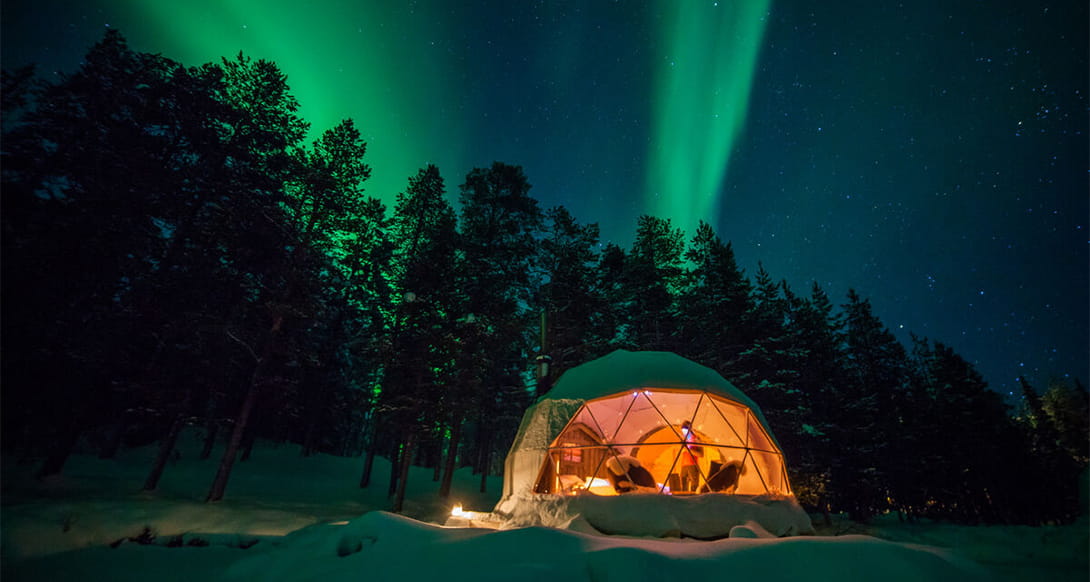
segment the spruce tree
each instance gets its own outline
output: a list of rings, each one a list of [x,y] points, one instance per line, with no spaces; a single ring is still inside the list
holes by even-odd
[[[782,437],[789,467],[800,501],[827,514],[829,506],[828,493],[829,478],[834,457],[838,454],[830,439],[838,392],[843,381],[842,374],[843,357],[840,336],[840,319],[827,295],[818,283],[813,282],[809,299],[794,297],[790,300],[790,314],[789,340],[798,356],[793,362],[798,375],[788,389],[794,414],[789,433]]]
[[[670,220],[644,215],[638,219],[636,236],[626,262],[623,278],[623,282],[631,304],[629,314],[633,332],[633,341],[641,350],[654,350],[673,351],[677,348],[676,319],[676,299],[683,272],[682,263],[684,248],[683,231],[672,227]]]
[[[1068,454],[1075,463],[1085,468],[1090,460],[1090,407],[1090,399],[1085,388],[1077,380],[1072,384],[1065,380],[1053,380],[1041,398],[1040,409],[1049,420],[1056,434],[1057,445]]]
[[[887,508],[889,495],[888,468],[897,458],[890,445],[898,440],[903,432],[902,404],[907,386],[907,356],[903,347],[873,312],[869,301],[862,298],[853,290],[849,290],[848,303],[843,306],[845,320],[844,383],[837,395],[836,409],[830,424],[830,439],[839,452],[831,469],[830,484],[838,504],[857,518],[864,519]]]
[[[602,322],[603,336],[610,351],[616,349],[638,349],[632,324],[633,304],[625,278],[625,268],[628,258],[626,251],[614,243],[607,243],[600,254],[595,270],[595,289],[603,299]]]
[[[751,340],[751,331],[747,325],[746,317],[753,309],[750,293],[750,284],[738,266],[730,243],[723,243],[708,223],[701,222],[684,256],[692,267],[686,271],[678,302],[680,349],[682,354],[716,369],[724,370],[727,362],[734,361]]]
[[[497,433],[503,426],[505,414],[524,408],[530,397],[522,387],[521,376],[529,366],[535,316],[528,310],[537,284],[534,266],[543,217],[536,200],[529,195],[530,185],[521,167],[495,162],[489,169],[477,168],[469,172],[460,188],[463,264],[460,280],[462,290],[466,295],[466,317],[471,326],[479,330],[465,336],[462,349],[483,367],[477,394],[471,400],[476,407],[474,422],[478,449],[476,467],[482,474],[482,482],[491,468]]]
[[[905,436],[894,448],[901,462],[890,473],[896,498],[904,505],[900,509],[912,515],[949,518],[962,522],[996,522],[1005,518],[1007,509],[999,500],[1009,493],[1005,490],[1011,459],[1018,458],[1017,446],[1012,444],[1013,426],[1000,396],[989,388],[975,368],[951,348],[937,342],[930,348],[926,340],[917,340],[916,355],[923,367],[916,373],[920,377],[911,397],[902,402],[901,416],[904,420]]]
[[[407,190],[398,195],[394,214],[392,242],[394,246],[393,283],[397,298],[393,316],[390,349],[383,359],[386,363],[381,405],[385,413],[382,421],[397,427],[407,450],[414,443],[426,440],[437,425],[451,427],[451,434],[441,493],[448,491],[460,427],[467,412],[464,405],[467,394],[463,387],[452,381],[453,372],[448,338],[455,333],[464,300],[458,288],[457,239],[455,214],[445,195],[444,183],[437,167],[429,165],[410,178]],[[406,482],[399,478],[394,505],[395,512],[400,510]],[[412,461],[411,455],[402,455],[402,475],[407,476],[407,467]]]
[[[726,375],[742,387],[765,407],[773,410],[786,411],[792,407],[791,398],[787,393],[798,379],[796,360],[801,356],[790,341],[788,325],[790,318],[791,297],[789,288],[782,282],[776,282],[760,263],[747,310],[742,320],[747,343],[735,358],[725,363]],[[780,424],[778,419],[770,423]],[[787,429],[786,423],[782,428]]]
[[[560,206],[548,210],[545,214],[545,232],[540,247],[539,263],[543,280],[538,292],[537,304],[541,311],[543,328],[540,343],[544,344],[544,355],[550,359],[548,376],[539,379],[538,395],[542,395],[552,381],[568,368],[604,354],[607,350],[608,333],[605,322],[605,300],[595,279],[595,265],[599,258],[595,250],[598,242],[598,224],[580,225],[564,207]]]

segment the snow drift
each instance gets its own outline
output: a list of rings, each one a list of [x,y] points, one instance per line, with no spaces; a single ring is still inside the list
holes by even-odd
[[[200,439],[183,439],[183,455],[165,476],[162,490],[152,494],[138,492],[146,467],[156,452],[154,447],[123,451],[116,461],[85,454],[74,455],[61,483],[35,482],[32,468],[4,459],[4,498],[0,560],[2,580],[51,580],[172,581],[421,580],[630,581],[674,579],[728,580],[737,579],[831,581],[839,582],[921,580],[1086,581],[1088,529],[1086,519],[1074,525],[1049,527],[977,527],[929,523],[904,524],[891,514],[869,525],[855,524],[841,516],[820,535],[779,538],[752,521],[731,527],[727,537],[712,541],[604,536],[591,524],[594,508],[555,507],[551,518],[544,504],[537,519],[569,520],[566,529],[535,527],[500,530],[443,527],[375,510],[387,507],[385,482],[391,467],[383,459],[376,463],[376,486],[362,491],[357,486],[360,459],[327,456],[300,457],[297,448],[259,442],[250,461],[242,463],[228,499],[211,506],[200,501],[217,463],[199,459]],[[413,466],[407,505],[421,521],[432,519],[437,505],[432,470]],[[472,510],[493,507],[499,495],[479,495],[480,477],[461,470],[455,476],[453,500]],[[654,525],[651,535],[661,535],[672,523],[641,505],[641,495],[609,497],[633,506],[631,512],[610,512],[611,519],[640,512]],[[699,514],[701,498],[655,496]],[[130,539],[149,529],[159,536],[147,545]],[[490,491],[498,491],[499,479],[490,480]]]
[[[702,539],[714,539],[728,537],[735,526],[756,523],[776,537],[813,533],[812,521],[792,497],[705,495],[686,497],[674,497],[651,493],[606,497],[587,495],[568,497],[549,495],[538,495],[520,499],[510,504],[513,510],[500,527],[504,529],[534,526],[581,529],[614,535],[646,536],[667,538],[688,537]]]
[[[343,526],[317,525],[292,534],[278,544],[240,560],[225,573],[226,581],[377,580],[509,581],[588,582],[594,581],[661,582],[668,572],[671,579],[691,580],[738,579],[840,581],[881,579],[885,582],[925,580],[986,580],[985,573],[978,567],[937,548],[897,544],[859,535],[830,538],[801,537],[781,540],[753,536],[708,542],[685,540],[657,540],[595,536],[568,530],[534,527],[502,531],[438,527],[384,512],[371,512]]]

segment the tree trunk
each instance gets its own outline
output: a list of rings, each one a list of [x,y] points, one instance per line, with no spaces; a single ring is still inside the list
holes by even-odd
[[[86,411],[92,408],[92,403],[96,401],[101,391],[95,383],[88,383],[85,389],[79,392],[74,402],[68,403],[71,407],[62,416],[57,425],[64,427],[51,446],[46,458],[36,474],[37,479],[45,479],[59,474],[77,445],[86,425],[85,417]]]
[[[489,442],[491,438],[490,431],[480,429],[478,433],[476,456],[474,464],[474,474],[487,473],[487,459]]]
[[[324,418],[326,414],[326,409],[334,392],[333,381],[329,372],[322,371],[319,375],[316,392],[306,401],[308,408],[306,415],[306,424],[301,454],[305,457],[309,457],[317,452]],[[333,361],[338,347],[339,330],[343,329],[343,324],[346,317],[346,309],[339,309],[323,347],[321,355],[323,361]]]
[[[364,465],[359,486],[361,488],[367,488],[370,484],[373,468],[375,453],[377,446],[376,440],[377,424],[373,419],[369,430],[370,436],[369,443],[366,450]]]
[[[225,451],[221,459],[220,464],[205,502],[214,502],[222,499],[237,455],[252,412],[257,402],[261,384],[261,376],[265,362],[271,353],[271,340],[270,346],[266,349],[266,353],[257,363],[251,377],[251,381]],[[273,328],[278,329],[279,321]]]
[[[402,452],[400,466],[398,471],[399,475],[393,509],[393,513],[400,513],[403,508],[404,501],[409,472],[413,457],[416,440],[415,432],[410,432],[407,439]]]
[[[481,469],[483,462],[483,445],[485,438],[479,428],[476,434],[476,441],[471,443],[471,447],[475,447],[473,451],[472,472],[471,474],[475,476],[480,474]]]
[[[222,499],[240,446],[249,423],[249,419],[257,403],[260,390],[264,381],[264,368],[268,365],[277,346],[284,322],[284,315],[280,313],[273,313],[272,323],[264,339],[263,345],[257,353],[252,352],[256,367],[251,375],[247,392],[227,446],[209,492],[206,502],[214,502]],[[307,229],[302,232],[303,236],[301,245],[294,246],[290,252],[286,265],[288,271],[284,291],[281,297],[282,304],[289,304],[294,295],[294,291],[298,274],[295,259],[300,248],[306,248],[309,244],[309,232],[317,220],[317,213],[311,216]]]
[[[143,491],[154,491],[157,487],[166,465],[175,448],[178,436],[185,424],[185,415],[184,411],[180,411],[175,417],[167,433],[162,439],[157,456],[143,486]]]
[[[306,457],[312,456],[316,451],[317,436],[318,432],[317,428],[318,424],[317,421],[312,419],[308,421],[305,430],[302,445],[300,451],[301,456]]]
[[[396,442],[392,448],[390,458],[390,475],[388,491],[388,496],[392,496],[396,493],[399,474],[398,468],[403,456],[403,448],[402,443]]]
[[[118,417],[118,421],[113,428],[108,438],[101,448],[98,457],[101,459],[112,459],[116,457],[122,443],[129,424],[130,413],[126,411],[122,411]]]
[[[251,455],[256,439],[256,427],[254,426],[254,422],[251,421],[244,434],[242,445],[242,454],[240,460],[240,462],[248,461]]]
[[[38,479],[44,479],[59,474],[77,444],[82,432],[79,422],[73,419],[68,427],[58,438],[36,475]]]
[[[491,452],[490,442],[484,445],[482,450],[483,454],[481,473],[480,490],[481,493],[487,493],[487,480],[490,472]]]
[[[329,385],[325,374],[321,374],[314,390],[308,391],[304,401],[304,413],[305,417],[304,432],[302,440],[301,455],[305,457],[311,456],[317,452],[319,437],[326,405]]]
[[[375,454],[373,446],[366,451],[365,457],[364,466],[360,481],[360,488],[367,488],[370,482],[372,473]]]
[[[445,431],[441,426],[440,428],[430,431],[430,435],[425,452],[424,459],[424,466],[433,469],[432,482],[438,483],[441,477],[442,461],[441,463],[443,446],[446,439],[444,435]]]
[[[311,456],[318,452],[321,439],[322,429],[327,423],[327,410],[333,390],[328,374],[322,374],[320,379],[317,383],[317,387],[313,394],[307,400],[306,423],[301,453],[305,457]],[[328,354],[333,350],[327,350]]]
[[[462,428],[462,422],[460,418],[453,423],[452,430],[446,457],[444,464],[439,493],[440,498],[445,500],[450,496],[453,474],[456,467],[456,460]]]
[[[200,456],[201,461],[209,458],[215,443],[218,432],[219,425],[215,420],[210,417],[206,425],[206,434]]]

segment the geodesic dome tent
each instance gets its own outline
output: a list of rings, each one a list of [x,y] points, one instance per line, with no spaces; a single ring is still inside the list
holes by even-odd
[[[502,513],[516,498],[536,495],[617,495],[620,491],[617,469],[637,465],[651,475],[641,486],[627,489],[678,496],[702,493],[791,496],[783,455],[757,405],[715,371],[669,352],[632,352],[620,350],[570,370],[526,412],[505,464],[503,496],[496,510]]]

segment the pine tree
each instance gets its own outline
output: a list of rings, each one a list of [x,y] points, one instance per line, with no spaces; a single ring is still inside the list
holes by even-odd
[[[544,282],[539,289],[537,304],[542,313],[544,353],[551,359],[550,371],[547,377],[539,379],[538,396],[546,391],[551,380],[570,367],[604,354],[607,350],[606,343],[609,339],[604,317],[605,302],[595,281],[595,265],[598,259],[595,249],[598,241],[598,228],[597,224],[579,225],[564,207],[555,207],[546,212],[545,236],[541,242],[538,263],[541,268]]]
[[[644,215],[638,219],[636,236],[626,262],[623,280],[627,295],[631,302],[630,323],[633,327],[633,339],[639,349],[673,351],[677,342],[675,326],[676,300],[683,272],[682,265],[682,256],[684,249],[684,233],[672,227],[670,220]]]
[[[962,523],[997,522],[1006,518],[1008,503],[1003,503],[1011,459],[1018,457],[1011,423],[1001,397],[989,389],[975,368],[949,347],[936,342],[932,348],[926,340],[916,339],[915,358],[919,362],[911,397],[902,402],[901,415],[905,429],[904,434],[894,448],[896,458],[900,460],[890,471],[892,487],[900,510],[910,515],[955,519]]]
[[[1057,444],[1081,467],[1086,467],[1090,460],[1090,406],[1090,399],[1085,388],[1076,380],[1073,385],[1064,380],[1056,380],[1051,382],[1040,401],[1040,410],[1048,419],[1056,434]]]
[[[746,342],[744,349],[724,364],[725,374],[770,410],[786,411],[792,407],[791,398],[787,393],[798,378],[796,361],[801,355],[790,342],[788,326],[790,315],[791,293],[785,282],[775,282],[763,265],[759,266],[747,312],[742,319]],[[779,421],[770,420],[775,431]],[[786,424],[781,428],[788,429]]]
[[[216,230],[217,221],[244,198],[235,179],[228,187],[221,154],[229,142],[223,127],[231,109],[219,100],[222,71],[214,67],[188,69],[163,57],[131,52],[121,35],[111,30],[88,54],[80,70],[40,89],[31,108],[6,138],[4,215],[7,250],[19,249],[17,261],[4,264],[21,274],[4,304],[21,301],[19,313],[5,321],[19,330],[22,321],[33,322],[21,342],[39,363],[24,362],[19,367],[30,372],[46,362],[55,380],[26,384],[77,390],[75,398],[48,396],[27,418],[49,409],[65,418],[48,424],[65,427],[42,474],[59,471],[68,446],[82,431],[109,423],[112,417],[127,419],[126,408],[153,409],[168,419],[185,414],[192,383],[175,383],[176,374],[205,359],[198,336],[237,296],[237,277],[231,257],[245,244]],[[104,447],[108,455],[123,434],[122,423]],[[35,255],[51,258],[38,264]],[[201,243],[217,237],[215,246]],[[67,412],[56,404],[71,403]],[[8,360],[20,361],[18,350]]]
[[[905,397],[907,356],[903,347],[873,313],[869,301],[863,299],[853,290],[849,290],[847,303],[844,307],[845,325],[844,382],[836,398],[836,409],[830,424],[830,440],[839,452],[831,469],[830,488],[835,494],[835,504],[847,510],[856,518],[864,519],[888,507],[889,489],[888,467],[898,457],[889,449],[903,431],[902,403]]]
[[[723,244],[709,224],[701,222],[684,256],[692,266],[685,274],[683,287],[678,300],[679,335],[682,339],[681,354],[717,369],[725,369],[727,362],[734,361],[751,341],[751,331],[747,325],[746,316],[753,310],[750,285],[743,272],[738,266],[730,243]]]
[[[370,409],[366,397],[368,380],[378,373],[377,354],[386,323],[390,292],[389,275],[392,247],[386,210],[379,200],[365,195],[362,184],[370,176],[370,168],[364,161],[366,145],[352,120],[345,120],[324,133],[309,149],[295,152],[302,170],[290,184],[288,205],[292,218],[300,227],[307,248],[312,250],[321,258],[310,280],[315,286],[311,308],[313,325],[299,341],[310,346],[299,364],[312,378],[300,395],[304,455],[314,452],[318,436],[333,425],[327,415],[352,416],[334,405],[345,406],[355,403],[366,411]],[[351,379],[338,373],[342,366],[350,366],[356,373]],[[339,348],[343,345],[354,346],[349,352]],[[347,433],[354,432],[354,427],[343,427]]]
[[[134,278],[142,278],[149,268],[145,258],[156,255],[163,242],[152,234],[152,210],[164,200],[164,164],[160,153],[169,146],[169,136],[149,134],[146,129],[161,121],[162,103],[177,65],[165,59],[132,52],[119,34],[109,33],[88,52],[79,70],[34,91],[31,100],[15,95],[15,103],[5,96],[5,108],[34,103],[15,128],[5,123],[3,216],[5,241],[4,311],[5,331],[16,334],[21,341],[5,345],[5,432],[13,430],[27,443],[52,441],[40,475],[47,476],[59,472],[80,434],[109,418],[114,386],[131,379],[134,362],[114,367],[115,354],[128,352],[122,341],[128,329],[121,306]],[[8,75],[6,84],[20,84]]]
[[[616,349],[638,349],[631,322],[633,317],[633,302],[625,281],[625,266],[628,260],[627,252],[616,244],[607,243],[602,251],[595,269],[595,289],[598,295],[602,297],[604,302],[601,315],[601,323],[604,339],[609,351]]]
[[[239,156],[231,161],[240,171],[239,187],[249,194],[235,210],[246,212],[230,217],[236,225],[249,228],[247,235],[261,241],[260,232],[279,233],[287,225],[275,218],[287,214],[289,227],[297,233],[298,241],[269,262],[248,261],[249,273],[259,284],[255,289],[266,308],[262,323],[247,334],[236,334],[239,344],[252,357],[252,367],[228,443],[206,499],[212,503],[223,498],[237,453],[250,427],[250,421],[266,387],[276,385],[286,335],[300,329],[300,319],[307,315],[308,292],[315,283],[308,275],[319,251],[310,245],[320,237],[316,234],[330,218],[341,212],[345,200],[355,203],[359,182],[367,176],[366,166],[359,166],[364,146],[349,123],[326,132],[313,146],[313,157],[300,168],[290,150],[300,142],[307,125],[297,116],[298,104],[289,91],[285,77],[271,61],[253,61],[240,55],[236,60],[224,60],[225,98],[238,114],[237,131],[231,138]],[[356,155],[343,155],[339,148],[351,148]],[[255,177],[245,170],[262,173]],[[260,264],[266,271],[253,269]]]
[[[830,441],[831,424],[836,412],[838,391],[843,381],[842,362],[843,357],[840,336],[841,321],[839,315],[834,313],[832,303],[818,283],[814,281],[809,299],[793,297],[789,300],[790,310],[789,342],[795,347],[793,352],[799,356],[793,362],[798,374],[787,390],[791,400],[792,421],[789,432],[781,438],[800,502],[818,508],[828,516],[828,484],[833,461],[838,452]]]
[[[1040,523],[1055,520],[1069,520],[1079,513],[1078,474],[1085,466],[1065,448],[1062,437],[1037,390],[1023,377],[1018,379],[1022,385],[1024,409],[1018,420],[1029,449],[1029,457],[1024,477],[1020,480],[1030,501],[1025,511],[1027,522]],[[1040,475],[1049,475],[1047,481],[1035,477]]]
[[[394,265],[394,287],[400,298],[395,309],[390,350],[386,357],[382,406],[386,412],[384,422],[392,421],[402,428],[405,439],[393,510],[400,511],[413,449],[440,426],[458,427],[450,432],[460,436],[460,425],[466,413],[463,401],[466,395],[450,380],[449,347],[450,338],[455,331],[464,300],[457,286],[456,225],[454,211],[446,200],[444,183],[437,167],[429,165],[409,180],[408,190],[398,196],[393,223]],[[441,491],[448,490],[454,459],[447,461]],[[448,455],[456,452],[458,443],[452,440]]]
[[[466,336],[462,346],[465,352],[484,366],[478,392],[472,400],[476,407],[474,422],[478,449],[476,467],[482,474],[482,484],[491,467],[497,433],[511,420],[503,418],[511,409],[521,410],[527,404],[521,378],[529,364],[533,334],[533,316],[526,307],[531,304],[536,286],[534,263],[536,257],[542,217],[537,201],[529,195],[530,185],[520,167],[496,162],[488,169],[477,168],[468,173],[460,193],[464,267],[461,280],[466,297],[466,316],[479,331]]]

